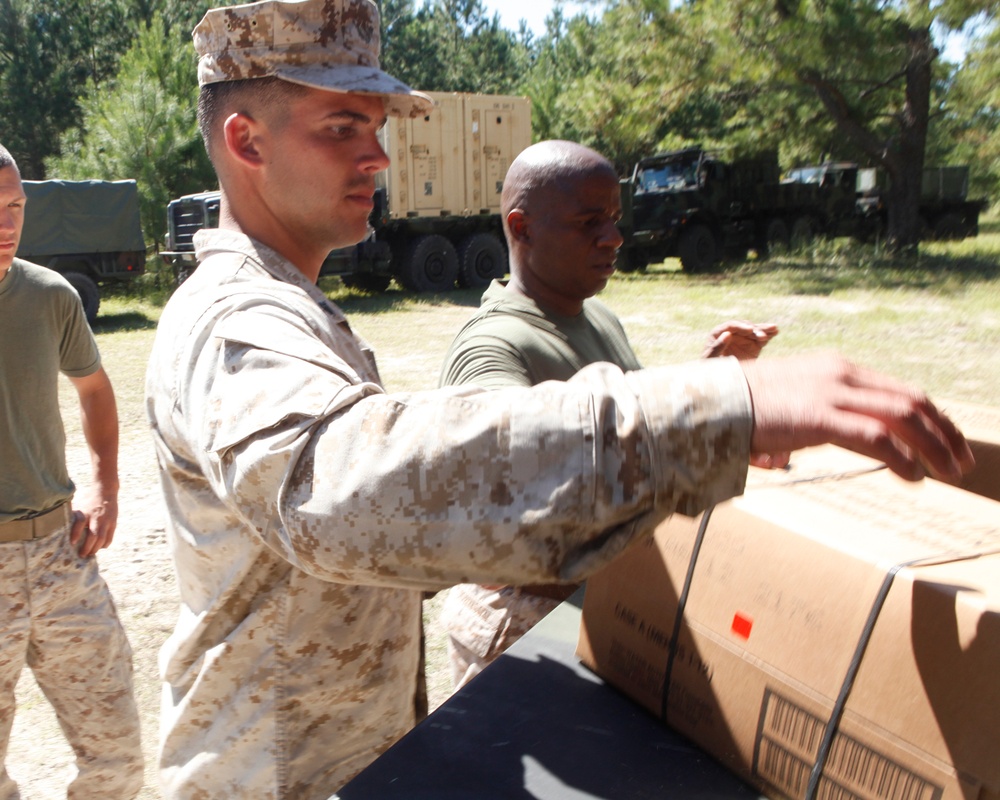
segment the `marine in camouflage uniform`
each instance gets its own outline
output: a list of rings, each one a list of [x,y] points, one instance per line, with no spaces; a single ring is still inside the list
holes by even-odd
[[[23,224],[24,196],[16,166],[0,145],[0,342],[0,573],[0,765],[4,762],[16,707],[14,689],[24,667],[31,668],[75,754],[78,773],[68,786],[67,797],[76,800],[135,798],[143,784],[143,766],[139,719],[133,695],[131,651],[108,588],[92,555],[111,540],[117,512],[117,423],[111,386],[103,372],[97,347],[75,290],[56,272],[12,257]],[[85,500],[76,512],[71,509],[75,488],[66,469],[65,436],[59,411],[58,372],[68,375],[80,394],[85,433],[95,464],[94,482],[102,485],[101,499],[115,506],[114,512],[95,512]],[[20,793],[5,768],[0,766],[0,800],[16,800]]]
[[[325,798],[413,725],[417,686],[422,592],[461,582],[575,582],[617,553],[656,516],[675,507],[691,511],[740,491],[746,470],[750,424],[745,383],[736,365],[720,363],[689,370],[625,374],[601,367],[564,386],[486,394],[473,388],[390,396],[382,392],[370,353],[337,309],[285,259],[256,242],[226,230],[197,233],[198,270],[172,298],[162,317],[149,367],[148,402],[170,519],[168,530],[182,597],[181,617],[161,656],[165,681],[161,766],[166,797],[237,796],[260,798]]]
[[[487,393],[471,387],[389,396],[382,389],[371,353],[314,283],[328,250],[362,239],[372,205],[375,173],[389,164],[376,136],[384,114],[426,114],[430,101],[377,71],[379,16],[371,0],[306,0],[302,3],[268,2],[209,11],[195,33],[202,93],[198,108],[222,189],[219,230],[202,230],[195,241],[200,266],[173,296],[162,314],[147,373],[147,408],[159,462],[181,601],[179,620],[160,657],[164,681],[160,767],[165,798],[325,799],[413,725],[419,673],[422,594],[460,582],[543,583],[578,581],[609,560],[671,509],[694,513],[743,489],[752,434],[758,447],[769,446],[774,423],[751,419],[752,379],[734,359],[631,373],[597,364],[565,383]],[[306,84],[301,93],[261,99],[251,79],[217,93],[207,85],[255,76]],[[329,204],[343,213],[331,220]]]

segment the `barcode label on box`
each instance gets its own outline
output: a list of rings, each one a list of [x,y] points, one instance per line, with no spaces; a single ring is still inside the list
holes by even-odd
[[[805,798],[811,771],[819,750],[826,724],[825,720],[809,712],[771,689],[764,693],[754,751],[753,774],[790,798]],[[940,800],[943,788],[875,750],[851,737],[838,733],[834,738],[817,791],[817,800]]]

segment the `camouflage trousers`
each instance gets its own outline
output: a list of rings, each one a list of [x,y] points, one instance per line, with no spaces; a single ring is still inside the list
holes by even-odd
[[[100,576],[95,558],[81,559],[69,542],[69,505],[64,529],[38,540],[0,544],[0,800],[17,800],[19,793],[4,765],[16,706],[14,690],[24,665],[30,667],[41,690],[54,708],[62,730],[74,752],[78,774],[69,785],[66,796],[72,800],[134,798],[143,786],[143,765],[139,719],[133,692],[131,650],[107,586]]]
[[[442,607],[440,621],[448,634],[448,650],[453,687],[456,691],[478,674],[559,604],[559,600],[531,594],[511,586],[494,589],[472,584],[461,584],[450,589]]]

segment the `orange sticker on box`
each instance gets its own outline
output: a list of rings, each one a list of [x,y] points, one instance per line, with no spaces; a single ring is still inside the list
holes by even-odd
[[[734,616],[731,628],[733,633],[745,640],[749,639],[753,623],[751,618],[738,612]]]

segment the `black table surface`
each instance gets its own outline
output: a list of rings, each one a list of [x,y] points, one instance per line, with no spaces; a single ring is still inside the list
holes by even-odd
[[[338,792],[331,800],[377,800],[396,798],[411,800],[594,800],[643,800],[647,798],[759,798],[758,792],[721,767],[716,761],[612,688],[579,663],[575,655],[583,590],[562,604],[514,646]]]

